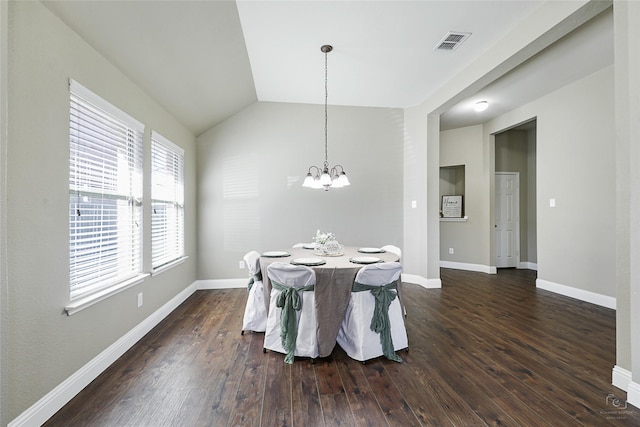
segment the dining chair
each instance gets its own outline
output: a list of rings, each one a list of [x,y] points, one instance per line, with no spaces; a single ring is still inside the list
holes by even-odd
[[[401,264],[397,262],[387,262],[367,265],[360,269],[356,276],[343,322],[337,337],[337,342],[350,357],[361,362],[384,355],[388,359],[400,362],[403,360],[394,352],[401,349],[408,349],[408,341],[403,314],[397,291],[397,284],[400,279],[402,268]]]
[[[402,254],[402,252],[400,248],[396,246],[392,245],[386,245],[381,248],[381,249],[386,250],[384,251],[390,252],[396,255],[400,258],[401,258]]]
[[[267,272],[271,285],[270,301],[263,349],[264,353],[269,350],[285,354],[284,362],[292,364],[295,357],[309,357],[313,363],[318,356],[318,343],[316,329],[316,319],[314,290],[316,278],[313,270],[306,266],[301,266],[280,262],[274,262],[267,267]]]
[[[398,256],[399,260],[398,260],[400,263],[402,256],[402,252],[400,248],[396,246],[392,245],[386,245],[381,248],[381,249],[386,250],[384,251],[390,252]],[[401,301],[402,309],[404,316],[407,316],[406,306],[405,308]]]
[[[260,253],[256,251],[249,251],[243,258],[248,270],[250,277],[248,285],[248,295],[243,318],[243,322],[241,334],[243,335],[245,331],[262,332],[266,332],[267,314],[264,298],[264,287],[262,278],[262,274],[260,266]]]

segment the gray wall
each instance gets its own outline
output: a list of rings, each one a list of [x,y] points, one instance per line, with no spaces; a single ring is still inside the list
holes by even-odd
[[[624,369],[621,384],[633,380],[627,394],[627,401],[640,408],[640,262],[640,217],[638,213],[640,209],[640,167],[640,106],[640,2],[614,2],[615,92],[616,134],[615,132],[616,172],[616,259],[615,269],[616,273],[617,293],[616,321],[617,367]],[[614,369],[614,382],[616,377]]]
[[[537,242],[538,278],[549,282],[568,286],[606,296],[615,297],[615,222],[613,218],[616,200],[615,169],[613,89],[614,77],[613,67],[610,66],[485,124],[485,132],[491,134],[537,117]],[[556,199],[556,208],[549,207],[550,198]]]
[[[50,12],[39,2],[10,2],[9,7],[9,117],[7,153],[7,235],[8,329],[6,359],[2,360],[9,392],[2,410],[2,425],[15,418],[193,282],[196,274],[195,183],[195,138],[171,116]],[[69,301],[68,221],[69,143],[69,77],[74,79],[148,126],[145,136],[147,193],[149,189],[149,128],[154,129],[185,149],[185,184],[186,262],[71,316],[64,314],[63,309]],[[150,219],[149,200],[145,200],[145,266],[150,267]],[[136,298],[137,292],[144,292],[144,305],[137,309]]]
[[[494,173],[488,167],[487,156],[496,158],[495,170],[508,156],[503,155],[499,136],[495,138],[499,141],[492,144],[490,136],[537,117],[536,146],[536,243],[538,278],[553,283],[612,297],[616,295],[613,277],[615,273],[615,223],[612,218],[615,201],[615,153],[611,140],[614,129],[613,100],[613,67],[610,66],[504,115],[483,125],[441,132],[441,165],[465,164],[468,223],[441,223],[441,259],[493,267],[495,263],[491,240],[493,225],[490,188]],[[530,167],[523,152],[518,155],[521,169]],[[448,255],[445,250],[450,247],[456,247],[456,255]],[[549,208],[549,198],[556,198],[556,208]],[[455,245],[462,245],[466,245],[459,251]],[[522,135],[522,142],[529,137]]]
[[[330,166],[339,163],[343,165],[351,182],[351,186],[326,192],[300,187],[310,165],[321,165],[324,160],[324,106],[258,102],[198,137],[197,147],[198,175],[198,220],[199,238],[198,255],[198,279],[246,278],[246,271],[240,270],[238,262],[248,250],[264,251],[290,248],[294,243],[311,241],[317,229],[334,232],[339,242],[348,245],[379,246],[390,244],[402,247],[403,239],[402,195],[403,113],[398,109],[364,108],[329,106],[328,125],[328,157]]]
[[[464,199],[465,215],[469,219],[465,222],[440,222],[440,260],[445,261],[481,265],[488,268],[489,262],[488,242],[486,233],[489,199],[489,171],[485,168],[482,142],[483,134],[483,125],[478,125],[440,132],[440,166],[465,165],[465,195]],[[449,247],[454,249],[454,255],[448,253]]]

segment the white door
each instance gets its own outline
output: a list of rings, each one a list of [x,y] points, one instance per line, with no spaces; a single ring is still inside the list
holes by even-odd
[[[496,268],[517,267],[519,262],[519,173],[515,172],[496,172],[495,177],[495,233],[496,255]]]

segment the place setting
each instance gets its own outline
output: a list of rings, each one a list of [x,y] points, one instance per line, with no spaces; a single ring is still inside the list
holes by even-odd
[[[269,251],[261,253],[261,256],[266,257],[272,258],[289,257],[290,255],[288,252],[284,251]]]
[[[307,258],[299,258],[293,259],[290,263],[294,265],[315,266],[326,264],[325,260],[321,258],[309,257],[305,257]]]
[[[375,263],[382,262],[382,259],[372,256],[354,256],[356,257],[352,257],[348,260],[352,263],[359,264],[371,264]]]
[[[385,250],[381,248],[367,247],[362,247],[358,249],[358,252],[363,253],[370,253],[368,254],[377,253],[383,253],[387,252]]]

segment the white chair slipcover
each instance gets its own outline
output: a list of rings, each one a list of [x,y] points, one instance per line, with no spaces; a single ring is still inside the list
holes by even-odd
[[[389,252],[396,254],[399,258],[401,258],[402,252],[400,248],[396,246],[392,245],[386,245],[381,248],[382,249],[386,251]]]
[[[284,362],[293,363],[294,356],[316,358],[318,357],[318,344],[316,328],[316,315],[313,289],[316,280],[314,271],[310,267],[293,265],[281,262],[274,262],[267,267],[267,273],[272,285],[266,331],[264,341],[264,349],[286,354]],[[297,290],[293,292],[299,297],[300,309],[295,311],[295,323],[297,327],[297,334],[295,334],[295,348],[290,351],[286,351],[283,344],[284,338],[281,338],[281,323],[283,308],[278,306],[277,301],[283,290],[278,289],[279,285],[288,288],[300,289],[305,288],[310,290]]]
[[[384,355],[380,334],[371,330],[371,325],[376,302],[374,296],[371,291],[363,291],[359,292],[352,292],[342,325],[337,337],[337,342],[352,359],[364,361]],[[394,283],[399,280],[403,268],[399,262],[386,262],[367,265],[360,269],[355,278],[355,282],[360,284],[379,287]],[[388,314],[393,351],[408,348],[408,342],[401,305],[396,291],[390,290],[396,294],[389,307]],[[399,357],[394,353],[386,356],[392,360],[401,361]]]
[[[396,246],[392,245],[386,245],[381,248],[381,249],[394,254],[398,256],[400,262],[402,256],[402,252],[400,248]],[[407,313],[406,308],[402,303],[401,301],[403,312],[403,313],[406,317]]]
[[[260,258],[260,254],[256,251],[250,251],[243,257],[250,276],[249,283],[249,290],[243,319],[242,334],[245,331],[266,332],[267,317],[266,306],[264,300],[264,289],[259,262]]]

